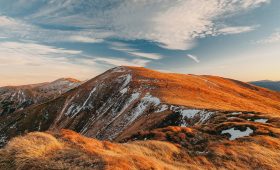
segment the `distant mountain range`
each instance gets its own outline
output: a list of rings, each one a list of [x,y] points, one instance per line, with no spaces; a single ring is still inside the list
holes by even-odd
[[[204,76],[180,74],[164,73],[138,67],[118,67],[109,70],[102,74],[84,83],[76,82],[71,86],[67,82],[66,89],[48,84],[46,90],[40,91],[39,96],[55,89],[53,94],[47,100],[24,107],[14,107],[13,112],[6,112],[0,115],[0,145],[5,146],[0,152],[0,166],[4,169],[141,169],[269,169],[275,169],[280,161],[280,106],[280,93],[235,80],[214,76]],[[27,100],[26,94],[18,90],[7,93],[1,92],[0,97],[17,104]]]
[[[274,81],[266,80],[263,80],[259,81],[254,81],[249,83],[256,85],[257,86],[258,86],[262,87],[276,91],[280,91],[280,81]]]
[[[39,104],[55,98],[71,89],[72,89],[78,86],[82,83],[78,80],[71,78],[62,78],[52,82],[48,82],[44,83],[34,84],[19,86],[12,86],[0,87],[0,115],[8,114],[18,110],[20,110],[32,105]]]

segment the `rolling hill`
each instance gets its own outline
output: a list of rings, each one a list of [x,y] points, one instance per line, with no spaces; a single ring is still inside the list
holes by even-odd
[[[108,71],[57,97],[41,104],[33,105],[6,115],[2,115],[0,121],[0,141],[2,146],[6,145],[0,152],[0,166],[7,169],[11,168],[28,169],[32,168],[77,169],[208,169],[224,168],[229,169],[276,169],[280,162],[279,158],[280,154],[279,128],[280,124],[280,93],[235,80],[215,76],[163,73],[139,67],[118,67]],[[23,137],[15,137],[23,134]],[[6,143],[11,140],[8,146]]]

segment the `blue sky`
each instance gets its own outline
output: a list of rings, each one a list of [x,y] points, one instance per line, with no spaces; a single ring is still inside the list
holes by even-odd
[[[83,80],[91,78],[110,68],[121,65],[141,66],[167,72],[217,75],[246,81],[268,79],[280,81],[280,1],[276,0],[147,0],[36,0],[0,0],[0,86],[33,83],[52,80],[63,77],[72,77]]]

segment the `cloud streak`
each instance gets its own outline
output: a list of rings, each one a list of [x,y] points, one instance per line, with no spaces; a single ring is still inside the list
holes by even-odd
[[[149,60],[141,59],[132,59],[132,60],[120,58],[113,58],[97,57],[99,58],[94,58],[94,61],[103,63],[115,66],[139,66],[143,67],[147,65],[150,61]]]
[[[48,64],[48,61],[52,60],[59,61],[66,61],[64,57],[68,54],[68,56],[81,54],[81,51],[72,50],[68,50],[51,46],[48,46],[34,43],[20,42],[0,42],[0,65],[39,65]]]
[[[59,1],[44,1],[44,4],[39,6],[38,10],[29,15],[25,16],[25,20],[35,21],[37,23],[52,25],[60,25],[81,27],[84,29],[77,32],[73,31],[63,31],[58,34],[54,33],[55,31],[50,32],[36,28],[38,33],[47,37],[58,37],[55,35],[60,35],[57,40],[62,39],[71,41],[88,42],[96,43],[103,39],[112,38],[116,38],[128,40],[145,40],[155,42],[161,47],[169,49],[185,50],[190,49],[196,44],[196,40],[203,37],[231,34],[236,34],[254,30],[256,26],[227,26],[225,19],[235,15],[258,7],[269,2],[269,0],[207,0],[165,0],[149,1],[137,0],[133,1],[129,0],[113,0],[105,1],[101,0],[91,1],[83,0],[79,1],[73,0],[63,0]],[[36,39],[36,34],[26,34],[24,31],[25,37]],[[64,38],[70,36],[72,38]],[[18,7],[18,10],[22,9]]]
[[[188,57],[197,63],[201,62],[200,61],[197,56],[196,56],[189,54],[186,56]]]
[[[259,40],[254,43],[259,44],[269,44],[276,43],[280,43],[280,31],[277,31],[273,33],[267,37],[266,37],[263,39]]]
[[[54,80],[58,78],[65,77],[74,77],[78,78],[82,80],[92,77],[105,70],[100,65],[94,62],[89,63],[85,64],[71,61],[71,57],[78,58],[82,55],[81,51],[73,50],[69,50],[52,46],[45,45],[28,42],[0,42],[0,75],[1,79],[0,86],[6,85],[25,84],[35,83]],[[83,60],[80,57],[79,61]]]

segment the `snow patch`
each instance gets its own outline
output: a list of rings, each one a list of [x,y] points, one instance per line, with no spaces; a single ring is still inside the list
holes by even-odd
[[[168,108],[168,105],[164,105],[166,104],[162,105],[161,106],[156,112],[157,113],[162,112],[168,110],[169,106]]]
[[[112,68],[112,72],[125,72],[127,70],[123,67],[117,67],[113,69]]]
[[[132,123],[135,120],[141,115],[142,115],[147,108],[152,105],[154,106],[158,106],[160,103],[160,99],[156,97],[154,97],[148,93],[141,99],[141,101],[140,102],[133,112],[132,117],[130,119],[128,124]]]
[[[255,119],[254,122],[265,123],[269,120],[267,119]]]
[[[232,136],[228,139],[230,140],[234,140],[241,137],[250,136],[250,134],[252,134],[254,132],[251,128],[247,127],[245,131],[241,131],[237,129],[237,131],[234,127],[226,130],[224,130],[220,133],[222,134],[227,134],[227,133],[231,135]]]
[[[181,114],[183,117],[183,119],[188,118],[194,118],[195,115],[201,111],[199,110],[183,110],[182,109]]]
[[[182,109],[181,114],[183,118],[183,123],[180,125],[183,127],[187,127],[188,125],[188,124],[185,119],[191,119],[198,118],[198,121],[195,123],[201,124],[207,121],[211,116],[214,112],[206,111],[202,110],[191,109],[187,110],[183,110]]]
[[[128,75],[121,76],[119,79],[123,81],[124,79],[123,85],[122,83],[121,89],[126,88],[124,87],[128,87],[126,86],[131,82],[132,78],[132,75],[130,74],[126,74]]]
[[[132,75],[128,74],[120,77],[119,77],[118,81],[121,82],[119,81],[123,81],[123,83],[120,88],[120,93],[123,94],[127,93],[128,89],[128,87],[127,87],[131,81],[132,79]]]
[[[96,90],[98,88],[94,87],[91,91],[86,99],[81,106],[74,104],[73,104],[70,106],[65,114],[66,115],[68,116],[71,115],[71,118],[75,117],[80,111],[84,109],[92,106],[93,105],[87,106],[87,104],[89,100],[92,96]]]
[[[125,88],[121,90],[120,93],[123,94],[127,93],[128,89],[129,88]]]
[[[201,124],[206,122],[215,112],[213,111],[202,110],[196,109],[184,109],[176,106],[172,106],[171,104],[170,110],[177,112],[179,112],[182,116],[182,124],[179,126],[184,127],[190,126],[189,125],[186,120],[195,120],[195,124]]]
[[[241,112],[235,112],[231,113],[231,115],[239,115],[243,113]]]
[[[6,135],[5,137],[3,133],[1,136],[0,134],[0,146],[4,146],[2,145],[5,144],[7,142],[7,138]]]
[[[200,118],[201,116],[199,123],[203,123],[207,121],[212,115],[213,113],[214,115],[214,112],[210,112],[204,111],[200,114]]]

